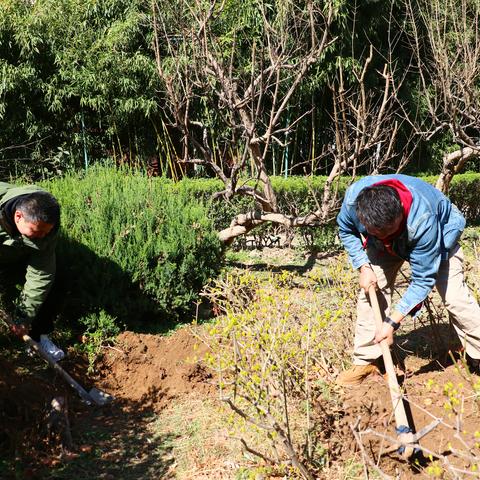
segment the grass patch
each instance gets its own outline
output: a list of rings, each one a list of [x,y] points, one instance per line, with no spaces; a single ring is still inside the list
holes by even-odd
[[[214,399],[196,398],[190,397],[182,402],[175,402],[160,413],[152,426],[153,438],[160,438],[169,437],[169,444],[160,446],[162,450],[167,449],[174,460],[176,478],[181,479],[220,478],[230,478],[228,472],[230,471],[233,477],[238,464],[243,461],[236,442],[232,442],[230,438],[224,409]],[[220,476],[223,471],[226,476]]]

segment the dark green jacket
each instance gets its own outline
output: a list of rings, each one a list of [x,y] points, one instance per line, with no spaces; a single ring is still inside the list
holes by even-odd
[[[4,207],[7,202],[15,197],[44,190],[34,185],[18,187],[0,181],[0,265],[26,264],[26,273],[25,282],[18,303],[19,314],[26,323],[31,323],[51,289],[55,276],[56,264],[55,249],[58,236],[58,229],[54,229],[49,235],[40,239],[29,239],[12,230],[7,221]]]

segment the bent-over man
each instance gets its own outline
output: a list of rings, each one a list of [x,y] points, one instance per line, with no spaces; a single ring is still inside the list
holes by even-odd
[[[384,338],[393,343],[393,334],[401,325],[403,319],[418,310],[434,286],[451,316],[454,327],[466,349],[467,360],[471,368],[478,374],[480,354],[480,308],[464,281],[463,254],[458,242],[465,225],[465,218],[446,196],[429,184],[417,178],[399,174],[371,176],[362,179],[351,185],[347,191],[337,220],[340,238],[348,253],[353,267],[360,272],[359,282],[361,289],[358,300],[352,368],[341,373],[336,382],[343,385],[359,384],[370,374],[378,372],[374,362],[382,355],[379,343]],[[404,261],[409,261],[411,269],[411,279],[407,289],[397,304],[392,307],[391,300],[395,277]],[[379,303],[387,315],[380,330],[376,330],[374,315],[366,293],[372,284],[379,288]]]
[[[60,223],[60,207],[56,199],[49,193],[34,185],[18,187],[7,183],[0,182],[0,287],[5,301],[14,303],[14,319],[15,325],[11,328],[14,334],[21,336],[27,333],[55,360],[61,360],[65,353],[53,343],[47,335],[53,330],[53,316],[42,309],[55,279],[56,263],[55,250]],[[15,296],[16,283],[24,283],[20,294]]]

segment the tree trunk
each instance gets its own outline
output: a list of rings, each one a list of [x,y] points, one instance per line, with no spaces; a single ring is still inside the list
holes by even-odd
[[[466,161],[473,157],[480,156],[480,149],[468,147],[443,155],[443,168],[441,174],[440,174],[435,186],[444,194],[448,194],[451,181],[454,175],[460,172]]]

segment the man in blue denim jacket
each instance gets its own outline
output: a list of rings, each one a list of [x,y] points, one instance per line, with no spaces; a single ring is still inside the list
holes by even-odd
[[[378,343],[384,338],[393,343],[393,333],[400,325],[403,319],[417,309],[435,285],[450,315],[454,326],[465,346],[468,360],[474,370],[478,370],[480,355],[480,308],[464,281],[463,266],[463,253],[457,242],[465,226],[465,219],[457,208],[441,192],[422,180],[404,175],[380,175],[366,177],[352,185],[347,191],[337,220],[340,238],[348,253],[353,267],[360,272],[359,282],[361,289],[357,306],[357,320],[355,332],[353,367],[339,375],[337,383],[345,385],[358,384],[369,375],[378,371],[374,363],[381,353]],[[404,261],[409,261],[411,269],[411,279],[410,284],[398,303],[392,309],[391,298],[396,275]],[[381,330],[376,331],[374,315],[366,294],[371,284],[379,288],[379,303],[387,314]]]

